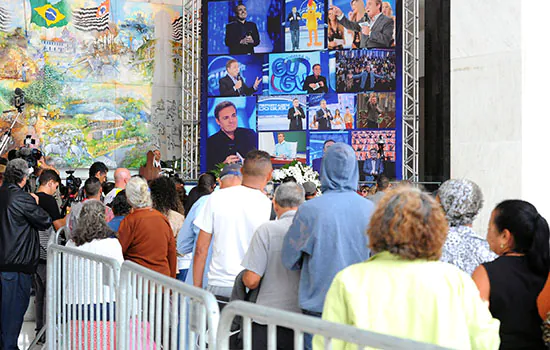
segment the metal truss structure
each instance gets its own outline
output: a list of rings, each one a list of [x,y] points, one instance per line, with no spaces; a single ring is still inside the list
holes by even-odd
[[[184,35],[183,40],[182,81],[182,121],[181,174],[184,180],[197,179],[200,172],[200,139],[199,135],[200,117],[201,41],[201,21],[200,14],[201,0],[183,0]],[[403,179],[419,182],[419,56],[419,13],[420,9],[419,0],[403,0],[402,21],[402,53],[403,65],[402,134],[403,156],[402,173]]]
[[[200,98],[201,90],[200,86],[201,76],[201,17],[200,12],[201,4],[201,0],[182,0],[183,13],[182,72],[182,125],[181,162],[180,169],[181,175],[184,180],[193,180],[198,178],[200,170],[200,134],[199,130],[200,124]]]
[[[402,29],[402,56],[403,68],[402,72],[403,76],[402,107],[402,135],[403,155],[402,174],[404,180],[419,181],[419,103],[419,27],[420,4],[418,0],[403,0]]]

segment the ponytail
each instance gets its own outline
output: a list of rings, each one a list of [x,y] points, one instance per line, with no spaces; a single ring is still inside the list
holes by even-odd
[[[531,267],[539,274],[547,276],[550,265],[550,231],[546,219],[537,213],[534,226],[533,242],[527,254],[528,261]]]
[[[494,221],[499,233],[506,229],[511,233],[514,239],[514,246],[512,251],[518,253],[525,254],[530,268],[536,273],[542,276],[547,276],[550,268],[550,236],[549,227],[547,221],[541,216],[533,205],[525,201],[519,200],[506,200],[497,205],[495,209],[495,216]]]

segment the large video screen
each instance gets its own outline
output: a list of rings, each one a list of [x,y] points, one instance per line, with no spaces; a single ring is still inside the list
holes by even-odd
[[[401,146],[401,101],[400,36],[396,36],[401,3],[397,0],[252,0],[226,1],[212,0],[203,2],[203,75],[201,119],[201,168],[202,172],[214,169],[218,163],[239,161],[252,149],[263,149],[271,155],[274,167],[279,167],[296,160],[312,166],[319,171],[326,141],[344,142],[354,148],[359,164],[361,180],[372,181],[379,172],[391,178],[401,178]]]

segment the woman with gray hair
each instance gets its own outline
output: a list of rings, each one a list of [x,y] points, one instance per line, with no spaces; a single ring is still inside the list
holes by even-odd
[[[128,183],[126,187],[126,194],[128,202],[132,208],[131,212],[121,222],[118,233],[125,260],[129,260],[155,271],[171,277],[175,277],[177,264],[175,239],[168,219],[158,211],[152,208],[152,202],[150,190],[146,180],[141,177],[133,177]]]
[[[64,262],[67,268],[68,276],[76,276],[83,273],[82,280],[84,284],[84,291],[76,293],[74,286],[69,286],[65,294],[66,301],[69,305],[73,303],[77,305],[80,315],[84,315],[84,305],[91,304],[89,319],[84,321],[85,327],[83,331],[76,331],[76,344],[81,344],[85,347],[101,348],[90,334],[105,332],[107,342],[102,344],[107,347],[114,342],[114,334],[110,333],[112,319],[108,316],[100,322],[96,322],[97,313],[93,316],[95,310],[115,310],[109,307],[109,303],[115,303],[116,291],[105,285],[100,290],[95,287],[102,284],[104,273],[100,270],[93,273],[94,266],[86,264],[82,269],[82,263],[78,263],[78,259],[69,255]],[[72,237],[65,246],[114,259],[120,264],[124,262],[121,246],[114,231],[106,224],[105,213],[105,205],[97,200],[88,200],[83,203],[77,224],[72,233]],[[88,342],[83,334],[87,333]],[[69,282],[75,280],[70,278]]]
[[[483,263],[493,261],[497,256],[490,250],[488,242],[472,229],[472,224],[479,213],[483,205],[483,196],[481,190],[478,185],[469,180],[463,179],[452,179],[443,183],[439,189],[437,197],[444,211],[450,227],[448,233],[447,238],[443,247],[442,255],[440,260],[454,265],[471,275],[477,266]]]

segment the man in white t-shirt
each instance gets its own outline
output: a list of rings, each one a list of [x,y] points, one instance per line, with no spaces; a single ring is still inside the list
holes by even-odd
[[[266,151],[253,150],[247,154],[241,171],[243,175],[241,186],[236,186],[214,192],[207,201],[197,216],[194,223],[200,230],[196,245],[193,269],[193,284],[198,287],[202,287],[202,278],[209,247],[212,243],[212,258],[208,275],[208,283],[207,290],[218,296],[229,298],[237,275],[243,270],[241,263],[247,251],[254,233],[258,227],[270,219],[271,209],[271,202],[263,191],[267,183],[271,178],[272,168],[270,156]]]

